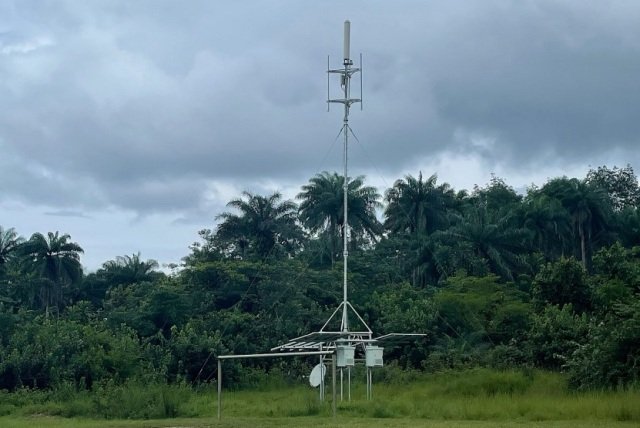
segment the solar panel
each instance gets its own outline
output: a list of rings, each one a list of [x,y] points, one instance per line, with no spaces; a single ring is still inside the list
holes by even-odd
[[[320,331],[311,333],[295,338],[289,340],[283,344],[270,349],[273,351],[284,351],[308,349],[331,349],[335,348],[335,341],[346,340],[352,343],[362,343],[371,341],[369,332],[324,332]]]
[[[414,341],[418,340],[427,336],[426,334],[410,333],[390,333],[373,339],[373,341],[382,346],[395,346]]]

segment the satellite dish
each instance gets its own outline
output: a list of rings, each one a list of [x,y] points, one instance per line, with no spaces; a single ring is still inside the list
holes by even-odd
[[[318,387],[320,384],[326,373],[326,365],[322,364],[317,364],[313,369],[310,374],[309,377],[309,382],[312,387]]]

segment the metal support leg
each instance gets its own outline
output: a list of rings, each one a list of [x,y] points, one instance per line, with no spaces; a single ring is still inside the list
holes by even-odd
[[[333,417],[335,418],[336,417],[337,401],[336,380],[336,356],[335,353],[332,357],[332,396],[333,394],[332,407]]]
[[[367,389],[366,387],[367,395],[367,401],[369,398],[369,368],[368,366],[365,370],[365,374],[364,375],[367,382]]]
[[[217,362],[218,378],[217,392],[218,394],[217,399],[218,403],[217,408],[217,417],[219,421],[221,419],[222,391],[222,378],[221,361],[219,358]]]
[[[343,368],[340,368],[340,401],[343,401]]]
[[[348,367],[348,400],[350,403],[351,399],[351,367]]]
[[[322,355],[319,357],[320,361],[320,368],[321,378],[319,388],[319,397],[320,401],[324,401],[324,395],[325,397],[324,390],[325,385],[324,380],[324,358]]]

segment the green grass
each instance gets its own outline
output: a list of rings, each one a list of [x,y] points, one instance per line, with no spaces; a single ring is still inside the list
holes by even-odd
[[[629,390],[576,393],[567,390],[565,377],[557,374],[538,371],[499,371],[484,369],[432,374],[380,372],[378,381],[374,383],[374,400],[367,402],[360,376],[355,376],[351,402],[345,401],[338,402],[338,419],[331,418],[331,388],[328,384],[327,399],[323,404],[317,400],[317,391],[301,384],[297,386],[265,387],[249,390],[223,391],[223,421],[217,423],[216,392],[211,389],[195,391],[187,387],[131,384],[124,386],[113,386],[92,392],[77,392],[70,387],[48,392],[21,392],[14,394],[0,393],[0,428],[64,427],[185,427],[334,426],[371,427],[382,426],[487,427],[491,426],[554,427],[583,426],[587,427],[638,426],[640,422],[640,391]]]
[[[374,400],[370,402],[362,399],[365,395],[362,385],[357,385],[352,392],[353,402],[342,401],[338,403],[338,414],[344,417],[373,418],[409,418],[435,420],[515,421],[621,421],[640,422],[640,391],[626,391],[575,393],[567,391],[565,379],[560,375],[542,372],[505,371],[501,372],[483,369],[422,376],[410,383],[374,384]],[[265,417],[320,415],[326,417],[330,416],[330,403],[319,404],[316,399],[315,392],[303,387],[265,392],[247,391],[223,392],[223,412],[225,416],[234,417],[250,416]]]
[[[161,427],[172,428],[184,428],[188,427],[199,428],[211,427],[230,428],[283,427],[317,427],[321,428],[338,427],[366,428],[391,427],[470,428],[504,428],[508,427],[531,428],[572,428],[578,426],[585,428],[624,428],[637,427],[636,423],[607,421],[545,421],[541,422],[525,421],[449,421],[414,419],[395,419],[351,418],[339,417],[335,419],[331,418],[309,417],[283,418],[229,418],[218,421],[214,418],[202,418],[194,419],[188,418],[153,420],[120,420],[104,421],[80,419],[66,419],[54,417],[16,418],[0,417],[0,425],[4,428],[157,428]]]

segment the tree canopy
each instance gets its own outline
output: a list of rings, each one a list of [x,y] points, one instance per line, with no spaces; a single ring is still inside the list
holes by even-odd
[[[499,177],[468,192],[437,181],[437,176],[405,175],[384,192],[385,198],[362,177],[349,180],[349,294],[351,303],[377,333],[410,332],[428,333],[426,340],[413,347],[390,349],[388,355],[402,366],[430,370],[475,366],[532,367],[566,371],[574,388],[609,388],[637,384],[640,303],[640,221],[637,180],[631,168],[597,168],[582,178],[557,177],[519,193]],[[337,173],[323,172],[309,179],[296,197],[299,205],[277,192],[265,195],[246,192],[228,202],[228,211],[213,215],[212,227],[201,231],[179,268],[168,271],[138,252],[115,256],[95,272],[84,272],[81,262],[82,247],[64,232],[33,233],[27,241],[8,225],[0,225],[0,389],[48,388],[72,384],[81,389],[136,379],[198,384],[214,380],[216,354],[262,352],[290,338],[318,329],[342,300],[343,180]],[[260,371],[285,368],[294,377],[308,371],[304,364],[251,361],[233,366],[227,376],[230,382],[243,382]]]

